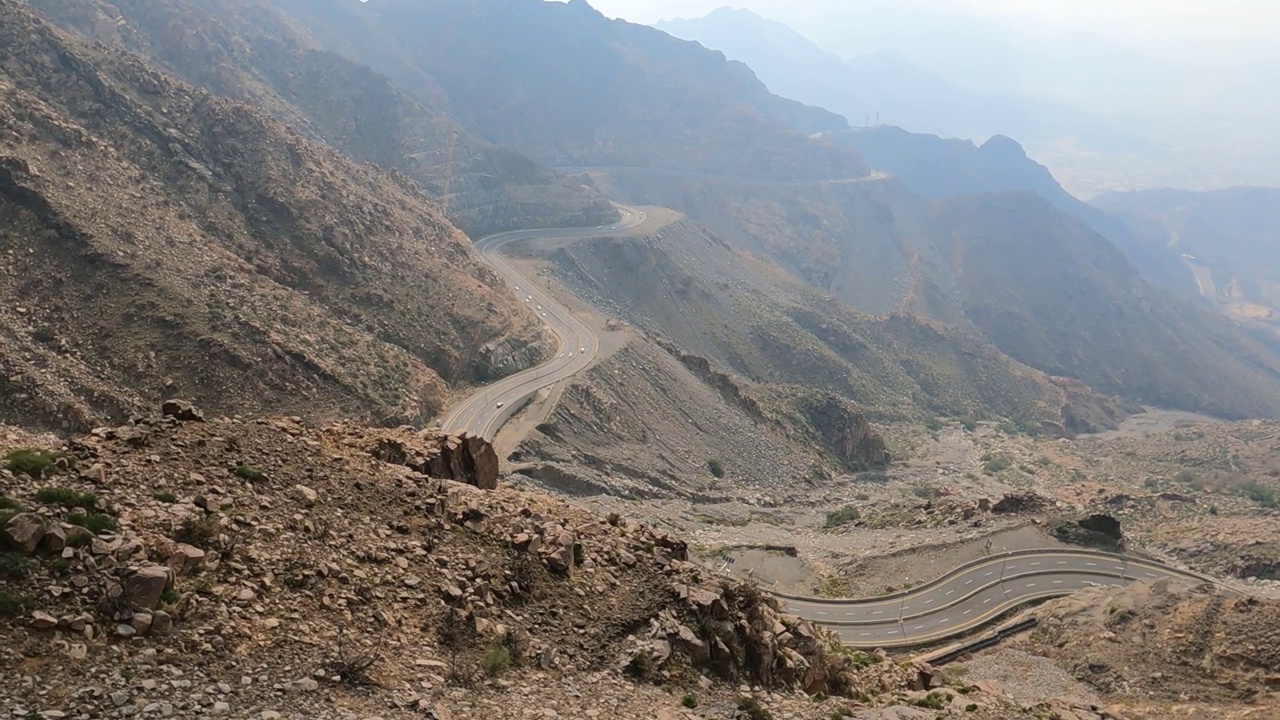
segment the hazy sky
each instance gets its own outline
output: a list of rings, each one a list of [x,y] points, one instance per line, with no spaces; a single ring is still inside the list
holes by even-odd
[[[1005,19],[1012,25],[1042,31],[1090,30],[1123,38],[1152,40],[1194,37],[1220,39],[1226,37],[1265,37],[1280,32],[1280,1],[1274,0],[917,0],[916,4],[938,11],[950,11]],[[721,6],[751,9],[769,18],[803,27],[828,0],[587,0],[606,15],[646,24],[674,17],[699,17]],[[852,3],[857,0],[841,0],[841,4]]]

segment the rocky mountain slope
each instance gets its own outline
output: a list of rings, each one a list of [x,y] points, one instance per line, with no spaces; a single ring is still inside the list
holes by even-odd
[[[257,110],[186,86],[119,51],[83,42],[52,28],[19,0],[0,2],[0,205],[0,252],[9,259],[0,275],[0,419],[53,428],[84,427],[103,415],[119,417],[172,392],[183,392],[216,411],[264,408],[307,415],[338,413],[377,420],[424,422],[440,408],[449,385],[503,374],[536,361],[547,347],[541,326],[475,258],[467,242],[411,180],[355,163],[289,129]]]
[[[1034,195],[1000,194],[945,200],[936,207],[934,218],[951,255],[966,315],[996,346],[1014,358],[1052,374],[1078,378],[1101,391],[1126,395],[1147,404],[1197,411],[1228,418],[1275,416],[1280,407],[1280,358],[1217,315],[1145,281],[1115,247]]]
[[[1133,704],[1149,705],[1137,717],[1223,717],[1226,706],[1253,704],[1269,695],[1277,664],[1275,635],[1280,625],[1280,604],[1206,587],[1190,591],[1164,583],[1134,585],[1120,590],[1093,589],[1048,604],[1043,613],[1046,619],[1028,640],[1028,645],[1053,656],[1080,680],[1106,693],[1142,699]],[[1178,712],[1171,709],[1170,704],[1183,706]]]
[[[865,174],[865,167],[853,152],[808,139],[807,133],[845,128],[844,118],[771,95],[744,64],[727,62],[722,55],[650,28],[607,19],[582,0],[550,4],[539,0],[431,0],[376,0],[362,5],[354,0],[271,0],[323,41],[373,67],[413,94],[438,90],[446,96],[450,114],[489,140],[522,150],[541,160],[558,165],[633,165],[751,176],[788,177],[853,177]]]
[[[1280,189],[1240,187],[1204,192],[1164,190],[1109,194],[1093,199],[1093,204],[1117,216],[1127,225],[1144,251],[1164,259],[1169,269],[1154,280],[1210,302],[1239,321],[1261,323],[1274,335],[1280,296],[1277,292],[1276,268],[1280,266]]]
[[[1212,313],[1147,282],[1114,245],[1030,192],[992,194],[928,201],[892,180],[790,184],[689,177],[672,182],[635,171],[600,172],[597,182],[630,202],[649,202],[681,210],[738,248],[759,252],[856,309],[880,315],[903,311],[981,334],[1004,353],[1050,374],[1071,377],[1130,399],[1230,417],[1273,416],[1280,412],[1280,356]],[[1210,372],[1213,367],[1232,367],[1226,375]],[[1048,339],[1036,328],[1055,328]]]
[[[487,143],[441,112],[439,97],[427,92],[416,99],[369,68],[324,48],[293,21],[262,0],[231,0],[216,3],[162,2],[155,0],[35,0],[31,4],[59,24],[96,41],[129,50],[194,85],[221,96],[253,104],[300,132],[322,140],[354,159],[401,171],[416,180],[431,197],[439,199],[451,221],[473,235],[525,227],[605,224],[617,216],[607,201],[589,188],[553,173],[517,152]]]
[[[679,219],[645,237],[613,237],[572,243],[550,251],[549,257],[565,285],[611,314],[627,320],[716,367],[763,385],[761,392],[786,397],[803,389],[836,394],[862,408],[873,421],[920,421],[938,416],[1015,418],[1031,427],[1055,428],[1060,433],[1110,426],[1122,412],[1122,405],[1074,382],[1053,378],[1010,360],[977,336],[902,313],[877,318],[861,314],[786,273],[765,259],[736,250],[689,219]],[[766,404],[788,404],[775,398]]]
[[[0,569],[0,657],[17,671],[0,678],[0,703],[20,714],[218,716],[289,718],[527,717],[531,707],[545,717],[723,717],[816,712],[856,718],[886,717],[866,707],[913,703],[931,692],[932,668],[837,650],[825,632],[783,613],[754,586],[714,577],[689,557],[685,543],[620,516],[595,516],[548,497],[504,488],[479,490],[473,470],[457,473],[432,461],[464,439],[406,430],[372,430],[349,424],[311,426],[286,418],[204,420],[190,404],[169,403],[168,412],[58,443],[0,426]],[[1004,699],[944,688],[936,702],[974,707],[965,718],[1023,717]],[[477,440],[473,461],[493,450]]]

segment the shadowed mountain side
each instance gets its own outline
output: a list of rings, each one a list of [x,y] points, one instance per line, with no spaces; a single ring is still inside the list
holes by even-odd
[[[216,412],[234,413],[259,408],[315,416],[339,413],[384,422],[423,422],[441,407],[447,386],[505,374],[536,361],[548,350],[540,325],[475,258],[469,244],[409,178],[358,165],[251,108],[186,86],[121,52],[58,32],[16,0],[1,0],[0,41],[6,56],[0,75],[0,250],[12,260],[0,277],[3,383],[0,419],[58,428],[80,427],[180,393]]]
[[[1229,417],[1272,417],[1280,413],[1280,358],[1234,326],[1188,300],[1147,283],[1117,248],[1076,219],[1029,191],[956,197],[930,202],[893,180],[791,184],[720,180],[698,177],[661,179],[639,170],[595,174],[595,181],[630,202],[659,204],[681,210],[735,247],[765,254],[807,282],[860,310],[878,315],[903,311],[986,337],[998,349],[1051,375],[1072,377],[1103,391],[1141,402]],[[1019,317],[1024,336],[996,316]]]
[[[683,498],[698,501],[724,501],[741,497],[741,492],[766,493],[797,483],[828,483],[833,473],[880,467],[889,459],[881,436],[848,401],[804,387],[760,384],[723,372],[703,358],[639,337],[582,375],[570,381],[550,417],[511,456],[522,465],[519,471],[549,489],[575,496],[603,494],[635,498]]]
[[[374,0],[362,6],[357,0],[272,0],[329,46],[377,69],[420,100],[441,95],[448,113],[482,136],[555,165],[611,165],[660,167],[772,178],[852,177],[865,175],[865,166],[854,152],[808,138],[808,133],[847,127],[842,117],[772,95],[745,65],[728,62],[723,55],[648,27],[609,20],[582,2],[557,3],[538,0]]]
[[[1056,379],[1010,360],[976,335],[902,313],[875,318],[855,312],[833,298],[801,282],[761,257],[735,251],[688,219],[667,226],[647,238],[615,237],[573,243],[549,252],[564,281],[595,304],[694,354],[757,383],[804,387],[832,393],[853,401],[872,421],[919,420],[939,416],[974,417],[1007,417],[1055,432],[1076,432],[1108,426],[1123,414],[1123,405],[1102,397],[1075,382]]]
[[[199,3],[188,0],[33,0],[32,4],[56,22],[99,42],[128,49],[189,82],[220,96],[252,103],[295,129],[321,139],[355,159],[399,170],[416,179],[428,194],[441,200],[451,221],[474,235],[515,228],[603,224],[617,219],[614,209],[597,192],[559,176],[515,151],[487,143],[441,112],[426,92],[419,102],[367,67],[326,49],[264,0],[222,0],[216,3]]]
[[[1179,263],[1138,240],[1129,227],[1119,219],[1071,195],[1057,181],[1046,167],[1029,158],[1019,143],[1006,136],[992,137],[980,146],[966,140],[944,139],[934,135],[912,133],[896,127],[886,126],[826,134],[827,139],[857,150],[873,168],[889,173],[915,192],[933,199],[989,192],[1028,191],[1036,193],[1062,211],[1077,217],[1093,230],[1115,244],[1148,279],[1176,290],[1193,293],[1194,285],[1185,276]]]
[[[1024,192],[953,198],[939,204],[935,217],[951,252],[966,314],[997,346],[1014,358],[1054,374],[1080,378],[1101,391],[1122,394],[1148,404],[1198,411],[1227,418],[1273,417],[1280,413],[1280,361],[1273,352],[1252,340],[1224,318],[1146,282],[1114,246],[1036,196]]]

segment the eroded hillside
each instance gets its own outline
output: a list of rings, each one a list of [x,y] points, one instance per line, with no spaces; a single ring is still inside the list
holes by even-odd
[[[720,54],[647,27],[607,19],[585,2],[547,3],[537,0],[435,0],[428,2],[377,0],[364,4],[342,0],[271,0],[323,41],[383,73],[412,94],[442,90],[455,117],[482,136],[557,165],[634,165],[762,177],[858,177],[867,173],[855,152],[808,138],[807,133],[846,127],[842,117],[772,95],[745,65],[727,62]]]
[[[230,0],[214,3],[149,0],[36,0],[31,4],[61,25],[102,43],[127,49],[211,93],[256,105],[300,132],[310,134],[357,160],[402,171],[421,184],[427,194],[440,201],[448,218],[469,233],[478,234],[523,227],[593,225],[614,221],[616,213],[606,199],[590,189],[556,174],[515,151],[487,143],[443,113],[443,97],[421,78],[416,99],[365,65],[328,50],[307,35],[298,21],[284,16],[264,0]]]
[[[181,391],[217,412],[268,407],[301,414],[341,413],[378,421],[423,422],[441,408],[448,385],[507,373],[536,361],[547,348],[539,325],[477,261],[465,239],[410,179],[351,162],[252,108],[187,87],[124,54],[75,40],[41,21],[19,0],[0,2],[0,38],[6,59],[0,70],[0,249],[8,260],[0,277],[1,378],[0,419],[58,428],[85,426],[100,415],[120,416],[162,396]]]
[[[737,251],[693,222],[683,218],[644,237],[622,236],[580,241],[547,251],[562,280],[586,299],[695,355],[754,382],[830,392],[850,400],[874,421],[919,421],[938,416],[1005,417],[1063,433],[1110,426],[1123,412],[1122,404],[1096,394],[1079,383],[1053,378],[1010,360],[975,334],[905,314],[873,317],[855,311],[793,277],[765,259]]]
[[[853,182],[755,183],[692,176],[658,179],[641,171],[615,170],[597,179],[627,201],[651,202],[682,210],[736,247],[764,254],[812,285],[865,312],[880,314],[904,311],[978,333],[1005,354],[1052,375],[1067,376],[1136,401],[1230,417],[1276,416],[1280,411],[1280,356],[1230,323],[1187,300],[1147,282],[1116,247],[1077,220],[1030,192],[962,196],[931,202],[913,194],[892,179]]]

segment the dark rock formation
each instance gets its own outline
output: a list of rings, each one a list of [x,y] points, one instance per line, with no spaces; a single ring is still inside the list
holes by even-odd
[[[193,404],[183,400],[171,399],[164,402],[161,409],[162,415],[170,416],[180,421],[191,422],[204,422],[204,416],[202,411]]]
[[[801,401],[801,411],[831,452],[849,470],[858,470],[886,465],[891,459],[882,437],[870,424],[862,413],[845,400],[830,394],[808,398]]]
[[[1034,493],[1018,493],[1016,494],[1008,494],[991,506],[991,511],[998,514],[1008,514],[1030,512],[1037,512],[1050,506],[1051,500]]]
[[[488,490],[496,488],[499,469],[499,461],[492,444],[484,438],[464,433],[459,435],[433,431],[413,435],[403,431],[391,431],[378,438],[370,454],[382,461],[406,466],[429,477],[452,480]]]

